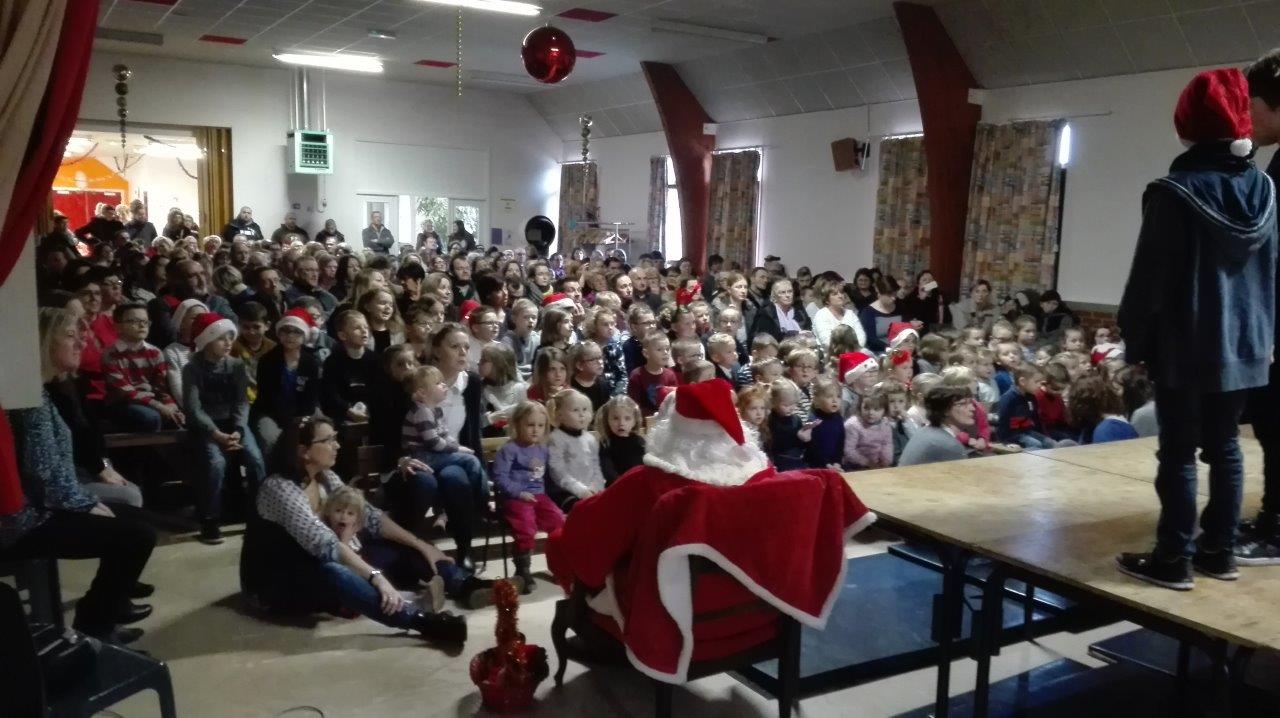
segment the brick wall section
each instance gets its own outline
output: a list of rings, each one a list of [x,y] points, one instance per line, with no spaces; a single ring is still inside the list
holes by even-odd
[[[1119,337],[1119,331],[1116,325],[1116,308],[1102,305],[1087,305],[1080,307],[1072,303],[1073,310],[1081,320],[1081,324],[1085,331],[1086,344],[1091,345],[1093,341],[1094,331],[1100,327],[1107,327],[1111,329],[1113,338]]]

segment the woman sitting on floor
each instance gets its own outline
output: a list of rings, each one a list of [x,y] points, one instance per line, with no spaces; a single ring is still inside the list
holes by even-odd
[[[385,566],[372,566],[322,521],[319,511],[327,497],[345,486],[332,470],[338,454],[338,433],[331,420],[316,416],[288,429],[278,444],[276,472],[265,480],[257,495],[257,514],[248,527],[241,556],[241,587],[252,604],[272,612],[299,613],[326,611],[336,614],[356,612],[390,627],[416,630],[426,638],[461,643],[467,638],[464,618],[447,613],[425,613],[404,598],[382,570],[398,571],[402,564],[412,562],[422,569],[415,577],[425,580],[432,578],[426,572],[433,569],[449,582],[461,573],[441,551],[409,533],[376,508],[368,507],[361,542],[387,549],[375,553],[389,561]]]

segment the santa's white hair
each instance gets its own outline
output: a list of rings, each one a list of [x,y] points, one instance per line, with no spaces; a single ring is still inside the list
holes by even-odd
[[[675,392],[671,392],[660,406],[657,421],[646,437],[646,451],[643,464],[692,480],[719,486],[738,486],[769,466],[768,458],[755,442],[755,429],[744,424],[745,442],[739,446],[716,421],[687,418],[674,411]]]

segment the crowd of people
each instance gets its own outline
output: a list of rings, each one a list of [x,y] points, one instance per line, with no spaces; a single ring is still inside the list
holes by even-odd
[[[199,238],[176,208],[161,232],[149,228],[145,206],[108,208],[75,233],[59,222],[37,251],[47,401],[39,408],[12,412],[31,517],[0,544],[0,556],[118,550],[123,559],[104,560],[79,626],[100,635],[136,637],[138,580],[155,537],[131,512],[143,503],[142,491],[113,467],[104,450],[103,433],[180,430],[195,464],[183,472],[193,491],[202,542],[219,543],[224,509],[250,517],[241,565],[245,594],[261,609],[353,612],[449,641],[466,637],[462,619],[439,609],[447,596],[473,607],[489,601],[491,583],[475,576],[471,545],[491,497],[514,535],[516,578],[526,593],[535,587],[529,564],[536,531],[555,531],[578,501],[602,491],[643,460],[645,425],[679,384],[719,379],[733,385],[744,426],[779,470],[808,467],[860,470],[1154,434],[1151,388],[1140,370],[1124,365],[1122,345],[1106,326],[1088,336],[1057,293],[1025,291],[998,300],[981,280],[957,303],[944,296],[928,270],[903,280],[862,268],[849,281],[835,272],[788,271],[778,256],[748,270],[712,256],[700,275],[689,260],[667,262],[657,251],[635,258],[531,253],[461,244],[447,254],[426,226],[415,248],[387,253],[375,213],[362,249],[348,246],[331,222],[313,238],[288,215],[280,231],[267,238],[244,207],[221,234]],[[361,423],[390,460],[374,507],[336,475],[343,427]],[[439,517],[457,546],[452,559],[419,536]],[[249,506],[230,506],[223,484],[241,475]],[[480,455],[481,437],[509,436],[489,467]],[[402,589],[430,592],[430,607],[406,600]]]

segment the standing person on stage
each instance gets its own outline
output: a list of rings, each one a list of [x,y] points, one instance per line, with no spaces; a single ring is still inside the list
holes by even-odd
[[[1249,389],[1266,385],[1275,343],[1277,246],[1274,183],[1253,164],[1249,91],[1244,75],[1234,68],[1200,72],[1182,92],[1174,113],[1174,127],[1191,149],[1174,159],[1168,175],[1149,184],[1143,197],[1143,221],[1133,263],[1118,314],[1130,364],[1146,363],[1156,388],[1156,409],[1160,425],[1156,490],[1162,505],[1153,552],[1117,556],[1120,572],[1176,591],[1193,589],[1192,569],[1215,579],[1234,580],[1238,575],[1233,552],[1242,495],[1243,461],[1238,439],[1238,423]],[[1209,465],[1210,496],[1201,518],[1202,534],[1196,539],[1196,448]]]
[[[1239,540],[1234,552],[1238,563],[1247,566],[1280,564],[1280,366],[1273,362],[1270,370],[1269,383],[1250,392],[1248,413],[1263,454],[1264,489],[1260,511],[1254,521],[1241,523]],[[1256,148],[1280,143],[1280,51],[1273,50],[1246,69],[1250,98],[1250,108],[1253,127],[1252,139]],[[1266,171],[1274,182],[1280,175],[1280,152],[1272,157]],[[1280,339],[1280,323],[1276,329]]]

